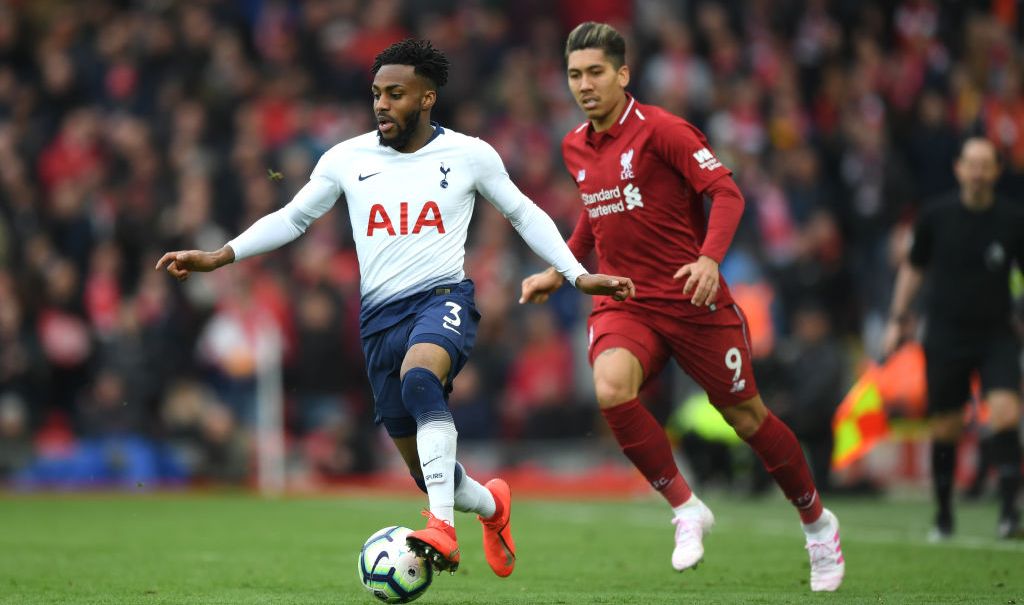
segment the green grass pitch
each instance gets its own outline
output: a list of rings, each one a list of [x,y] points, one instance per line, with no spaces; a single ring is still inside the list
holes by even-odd
[[[706,559],[698,570],[677,574],[668,565],[673,533],[665,506],[653,498],[637,501],[515,500],[513,525],[520,555],[516,571],[508,580],[494,577],[483,559],[478,522],[468,514],[456,519],[464,558],[456,576],[440,575],[418,604],[486,604],[497,603],[608,604],[947,603],[1024,604],[1024,545],[994,540],[995,507],[990,504],[958,507],[958,536],[952,543],[933,545],[925,543],[931,508],[926,501],[833,500],[828,503],[841,519],[848,578],[838,593],[812,595],[808,588],[808,563],[795,514],[783,499],[741,500],[721,496],[708,498],[718,523],[706,542]],[[380,527],[397,523],[419,528],[421,499],[359,494],[347,496],[266,500],[244,495],[134,495],[0,496],[0,604],[64,604],[374,604],[356,579],[355,560],[363,540]]]

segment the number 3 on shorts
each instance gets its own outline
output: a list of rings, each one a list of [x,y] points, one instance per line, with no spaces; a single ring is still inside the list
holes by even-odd
[[[461,320],[459,313],[462,309],[461,305],[450,301],[448,301],[444,304],[450,308],[450,312],[442,318],[443,320],[443,327],[452,331],[460,335],[460,333],[456,328],[461,325]]]
[[[738,381],[742,371],[742,358],[740,352],[737,347],[733,347],[728,349],[725,356],[725,366],[729,369],[734,371],[734,375],[732,379],[734,383]]]

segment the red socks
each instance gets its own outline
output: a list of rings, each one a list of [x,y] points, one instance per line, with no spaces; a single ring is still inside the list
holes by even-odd
[[[602,413],[624,453],[657,491],[659,491],[672,507],[680,506],[690,498],[692,491],[676,466],[671,447],[662,427],[637,398],[609,408],[601,409]]]
[[[601,411],[624,453],[651,484],[675,508],[690,498],[692,491],[675,464],[671,448],[663,429],[637,398]],[[758,431],[747,440],[786,496],[797,509],[803,523],[812,523],[821,517],[823,508],[815,487],[811,472],[797,440],[791,430],[770,412]]]
[[[823,508],[815,487],[811,472],[796,437],[788,427],[770,412],[755,434],[746,440],[761,460],[766,470],[770,473],[785,495],[797,509],[803,523],[807,524],[818,520],[822,512]]]

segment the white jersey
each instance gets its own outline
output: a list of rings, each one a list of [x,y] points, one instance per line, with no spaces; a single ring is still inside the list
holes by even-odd
[[[519,191],[510,179],[498,154],[487,142],[436,126],[435,135],[425,146],[410,154],[380,145],[375,131],[343,141],[323,154],[312,173],[310,180],[285,207],[264,217],[229,243],[238,260],[277,248],[303,234],[312,222],[328,211],[342,194],[346,199],[361,272],[361,296],[364,309],[397,300],[442,284],[453,284],[464,280],[465,243],[477,193],[484,196],[509,219],[526,242],[536,253],[560,272],[572,285],[586,270],[573,256],[550,217]]]

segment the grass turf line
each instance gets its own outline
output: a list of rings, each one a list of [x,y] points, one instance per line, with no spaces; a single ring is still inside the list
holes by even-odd
[[[796,515],[783,499],[741,500],[723,497],[709,499],[718,522],[706,540],[706,559],[698,570],[677,574],[669,566],[673,530],[665,505],[653,499],[633,502],[516,500],[512,525],[520,554],[516,571],[509,579],[494,578],[482,556],[479,525],[473,516],[460,514],[456,521],[464,557],[457,575],[442,574],[418,603],[484,604],[497,603],[608,604],[631,603],[754,603],[893,603],[1024,603],[1024,545],[994,540],[995,505],[960,505],[956,540],[934,546],[924,541],[932,510],[926,501],[827,500],[841,520],[849,575],[839,593],[811,595],[808,588],[808,563]],[[362,541],[380,527],[397,523],[419,528],[422,499],[373,496],[268,500],[245,496],[126,495],[0,497],[0,604],[225,604],[370,604],[376,602],[356,581],[355,560]]]

